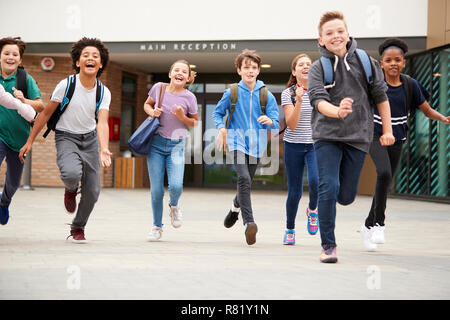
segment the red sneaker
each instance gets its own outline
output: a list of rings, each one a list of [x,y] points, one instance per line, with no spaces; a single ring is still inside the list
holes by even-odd
[[[77,205],[76,200],[77,191],[71,192],[67,189],[65,189],[64,200],[64,202],[65,208],[68,214],[73,214],[76,210]]]
[[[76,228],[78,229],[73,229],[70,231],[70,235],[66,238],[66,240],[70,237],[72,237],[72,242],[81,244],[83,243],[87,243],[87,241],[84,234],[84,230],[81,228]]]

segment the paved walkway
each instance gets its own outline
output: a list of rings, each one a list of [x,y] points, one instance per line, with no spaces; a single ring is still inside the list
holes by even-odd
[[[12,216],[7,226],[0,226],[0,299],[159,299],[206,300],[249,299],[253,300],[342,299],[450,299],[450,206],[445,204],[395,199],[388,199],[386,244],[380,245],[377,252],[364,252],[359,231],[372,199],[360,195],[352,206],[338,207],[337,236],[339,264],[319,264],[320,237],[307,235],[305,213],[307,192],[302,199],[297,220],[297,246],[285,246],[281,244],[285,221],[285,191],[254,191],[252,195],[256,221],[259,228],[256,245],[249,246],[245,243],[244,230],[241,220],[231,229],[223,228],[223,219],[231,203],[233,190],[185,189],[180,202],[184,215],[184,225],[179,229],[172,229],[166,207],[164,214],[165,229],[162,241],[155,243],[145,242],[152,223],[149,191],[145,189],[103,189],[86,230],[89,244],[78,245],[66,240],[71,219],[63,210],[63,188],[37,188],[32,191],[18,190],[10,209]]]

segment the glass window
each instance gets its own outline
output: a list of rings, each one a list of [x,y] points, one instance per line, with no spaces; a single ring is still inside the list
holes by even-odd
[[[208,93],[221,93],[225,91],[226,87],[226,85],[222,83],[207,83],[206,86],[206,90],[204,90]]]

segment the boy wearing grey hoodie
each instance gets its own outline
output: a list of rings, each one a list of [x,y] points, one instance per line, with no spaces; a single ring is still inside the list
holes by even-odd
[[[326,88],[324,82],[324,73],[320,60],[313,63],[309,72],[309,95],[313,109],[311,122],[315,149],[317,158],[319,175],[319,196],[318,207],[322,250],[319,261],[326,263],[337,263],[335,235],[336,202],[342,205],[348,205],[352,203],[356,196],[360,174],[373,137],[373,104],[377,105],[383,124],[383,134],[380,138],[381,145],[390,145],[394,143],[395,139],[392,133],[389,102],[385,92],[387,89],[381,68],[375,59],[370,59],[374,79],[370,86],[367,82],[364,71],[356,54],[356,41],[349,36],[343,14],[337,11],[323,13],[319,25],[319,53],[333,61],[334,77],[334,83]]]

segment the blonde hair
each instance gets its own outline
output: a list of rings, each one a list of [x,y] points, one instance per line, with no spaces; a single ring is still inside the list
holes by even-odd
[[[299,54],[292,60],[291,67],[291,71],[289,79],[286,85],[286,87],[290,87],[298,82],[296,78],[292,73],[295,69],[298,61],[299,59],[305,57],[309,59],[312,63],[312,60],[309,55],[305,54]]]
[[[195,78],[197,74],[198,73],[192,70],[191,71],[191,67],[189,62],[183,59],[182,59],[175,61],[171,66],[169,72],[169,73],[171,72],[173,68],[176,63],[182,63],[188,66],[189,74],[189,80],[185,83],[188,85],[193,84],[195,80]]]
[[[321,34],[323,25],[328,22],[336,19],[341,20],[343,21],[346,29],[347,29],[347,25],[342,12],[338,11],[328,11],[323,14],[320,19],[318,28],[319,34],[320,36]]]

